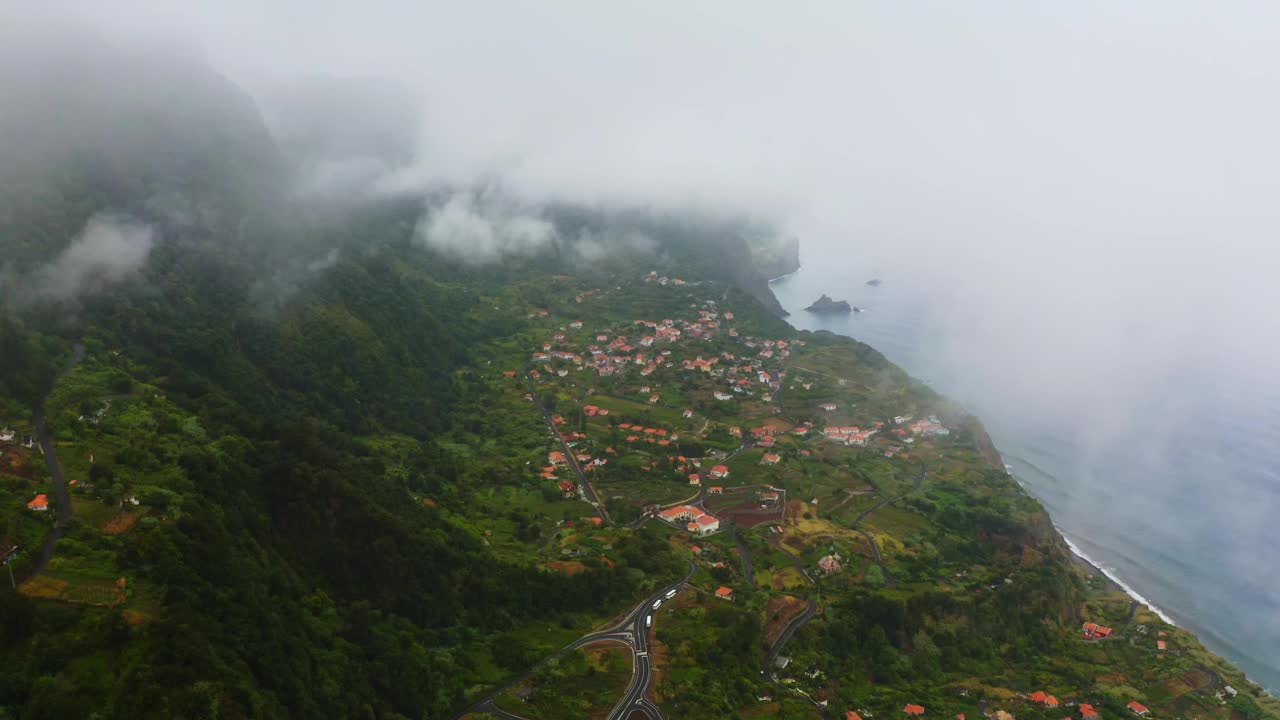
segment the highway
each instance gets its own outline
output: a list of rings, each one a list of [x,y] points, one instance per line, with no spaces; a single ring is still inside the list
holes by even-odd
[[[632,678],[623,696],[607,716],[608,720],[625,720],[634,711],[639,711],[652,720],[666,720],[659,708],[645,697],[653,682],[651,661],[649,655],[647,618],[653,614],[653,604],[659,600],[666,601],[668,594],[672,595],[685,585],[696,571],[696,564],[690,559],[687,574],[674,584],[666,586],[647,598],[630,611],[624,618],[612,626],[583,636],[453,716],[452,720],[457,720],[472,713],[486,713],[510,720],[525,720],[519,716],[497,708],[494,698],[504,692],[525,682],[539,669],[551,661],[573,650],[596,643],[615,642],[625,645],[632,650]]]

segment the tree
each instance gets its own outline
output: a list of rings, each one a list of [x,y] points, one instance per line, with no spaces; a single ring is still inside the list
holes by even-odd
[[[885,583],[885,576],[881,567],[877,563],[869,566],[864,576],[864,582],[874,587],[883,587]]]

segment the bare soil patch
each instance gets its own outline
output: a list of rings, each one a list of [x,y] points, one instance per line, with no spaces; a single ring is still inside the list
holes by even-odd
[[[792,618],[804,611],[807,605],[805,601],[798,597],[783,595],[770,598],[765,611],[765,637],[766,645],[771,648]]]
[[[545,567],[550,570],[563,573],[569,576],[573,576],[586,570],[586,566],[581,562],[576,560],[572,561],[559,560],[546,563]]]

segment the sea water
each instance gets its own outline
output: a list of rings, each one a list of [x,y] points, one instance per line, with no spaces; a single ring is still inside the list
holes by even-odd
[[[948,317],[926,289],[912,288],[908,279],[888,278],[877,288],[835,264],[809,266],[771,285],[797,329],[828,330],[864,341],[981,418],[1015,478],[1043,503],[1072,548],[1166,620],[1195,632],[1206,646],[1240,666],[1251,679],[1274,692],[1280,687],[1280,437],[1280,398],[1248,383],[1201,382],[1193,373],[1172,379],[1157,392],[1123,399],[1127,407],[1099,407],[1096,417],[1081,417],[1077,407],[1059,415],[1051,401],[1024,405],[1003,388],[999,357],[1003,341],[1016,342],[1017,329],[1004,329],[1005,338],[974,331],[972,346],[965,347],[964,318]],[[866,310],[848,315],[816,315],[802,310],[823,292]],[[1054,374],[1039,367],[1045,377],[1019,378],[1020,382],[1055,383]],[[1112,416],[1139,420],[1107,424]]]

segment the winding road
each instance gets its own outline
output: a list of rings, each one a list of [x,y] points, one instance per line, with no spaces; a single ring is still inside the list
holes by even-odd
[[[596,491],[590,483],[571,449],[556,425],[551,414],[545,407],[531,382],[528,386],[534,402],[543,416],[548,427],[558,441],[565,456],[566,462],[576,474],[586,500],[596,509],[606,526],[614,524]]]
[[[640,603],[621,620],[609,628],[589,633],[544,659],[536,665],[453,716],[452,720],[457,720],[472,713],[486,713],[511,720],[526,720],[496,706],[494,699],[500,694],[527,681],[533,674],[553,660],[581,647],[602,642],[615,642],[627,646],[632,652],[632,678],[623,696],[607,715],[607,720],[623,720],[638,711],[652,720],[666,720],[659,708],[647,699],[646,695],[653,681],[651,661],[649,655],[647,620],[652,616],[656,603],[665,602],[687,583],[696,571],[696,564],[690,559],[687,574],[677,582],[663,588]]]
[[[57,507],[57,515],[55,525],[47,537],[38,555],[32,564],[26,568],[18,582],[20,584],[38,575],[45,569],[55,553],[57,543],[65,534],[73,518],[72,504],[68,488],[57,454],[57,448],[48,429],[44,413],[47,394],[35,411],[33,419],[37,435],[52,482],[52,487]],[[54,381],[50,386],[50,392],[59,380],[74,369],[85,355],[85,345],[77,343],[74,347],[73,355]]]

